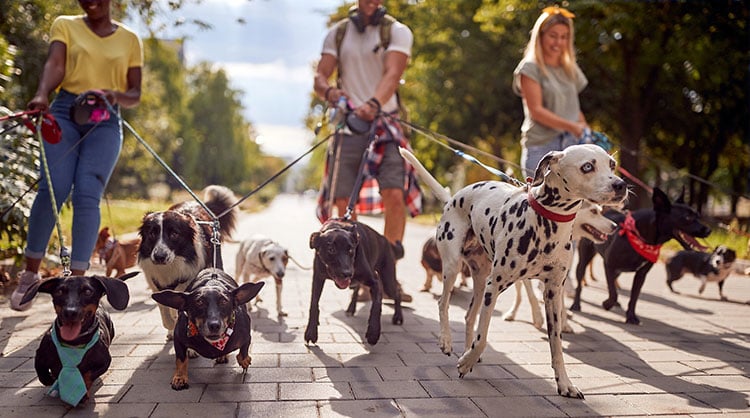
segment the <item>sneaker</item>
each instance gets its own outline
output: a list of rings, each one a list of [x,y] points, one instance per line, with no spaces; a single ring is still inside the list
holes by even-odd
[[[27,290],[36,283],[41,280],[39,274],[28,271],[24,271],[18,274],[18,285],[11,295],[11,309],[18,311],[24,311],[29,309],[32,305],[33,300],[21,305],[21,301]]]

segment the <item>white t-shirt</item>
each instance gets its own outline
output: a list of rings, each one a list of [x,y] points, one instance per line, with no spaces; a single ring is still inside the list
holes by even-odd
[[[374,95],[375,90],[383,75],[385,55],[388,52],[397,51],[410,56],[413,39],[412,31],[405,25],[399,22],[394,22],[391,27],[391,37],[389,46],[384,52],[382,48],[377,48],[381,43],[379,26],[368,25],[363,33],[359,32],[354,24],[349,21],[341,45],[341,57],[337,57],[336,38],[336,31],[337,25],[333,25],[324,40],[322,54],[330,54],[338,59],[343,75],[341,88],[347,92],[352,103],[356,107],[361,105]],[[394,112],[399,108],[394,94],[386,103],[382,103],[382,111],[387,112]]]

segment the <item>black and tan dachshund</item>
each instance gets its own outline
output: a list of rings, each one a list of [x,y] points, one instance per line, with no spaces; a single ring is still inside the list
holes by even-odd
[[[88,400],[93,382],[108,370],[111,362],[109,347],[115,335],[114,326],[108,313],[100,304],[101,297],[106,294],[108,301],[112,307],[118,310],[126,309],[129,299],[129,292],[124,280],[134,276],[139,272],[132,272],[116,278],[100,276],[84,276],[56,277],[41,281],[28,289],[22,300],[22,304],[32,300],[39,292],[51,294],[54,307],[57,316],[53,324],[43,337],[36,353],[34,366],[40,382],[46,386],[53,386],[48,393],[58,396],[68,404],[75,406]],[[73,370],[74,379],[86,386],[84,390],[71,382],[66,371],[66,378],[60,381],[61,372],[65,366],[67,371],[72,367],[77,367],[78,373]],[[70,356],[72,351],[74,357],[80,357],[80,362],[64,365],[62,360]]]
[[[615,306],[619,306],[616,281],[621,272],[635,272],[626,317],[626,323],[639,325],[640,321],[635,312],[635,307],[647,274],[657,260],[661,245],[672,239],[676,239],[686,250],[701,247],[694,238],[706,238],[712,230],[702,223],[700,215],[693,209],[684,203],[684,192],[675,202],[671,202],[666,194],[658,188],[654,188],[652,198],[652,208],[634,210],[628,214],[612,211],[604,214],[618,224],[618,229],[602,244],[593,244],[590,240],[580,239],[578,246],[578,262],[576,273],[578,282],[575,298],[570,310],[580,311],[580,296],[582,288],[582,280],[586,267],[597,253],[603,257],[609,296],[601,305],[608,311]]]
[[[222,270],[215,268],[202,269],[185,292],[166,290],[152,294],[152,298],[161,304],[179,311],[173,339],[176,359],[176,368],[170,386],[175,390],[189,389],[188,376],[188,349],[194,350],[203,357],[214,359],[217,364],[228,362],[227,354],[239,349],[236,360],[243,369],[247,369],[251,363],[249,352],[251,340],[251,319],[247,311],[246,304],[256,296],[265,283],[248,283],[238,286],[235,280]]]

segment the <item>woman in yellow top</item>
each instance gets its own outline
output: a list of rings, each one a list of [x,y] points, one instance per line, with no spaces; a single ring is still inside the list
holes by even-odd
[[[62,140],[54,145],[43,140],[52,182],[48,182],[43,170],[38,192],[31,210],[25,254],[26,268],[19,276],[19,284],[11,296],[11,307],[16,310],[27,310],[31,305],[31,301],[21,306],[20,301],[26,290],[40,279],[38,271],[56,221],[49,192],[52,186],[58,211],[72,190],[73,217],[72,234],[71,270],[74,275],[83,274],[88,268],[100,223],[100,201],[119,156],[122,144],[122,127],[118,107],[134,107],[140,100],[143,58],[141,39],[131,30],[110,17],[110,0],[78,0],[79,5],[86,15],[60,16],[52,23],[49,50],[36,94],[28,104],[28,109],[50,112],[59,124],[62,132]],[[99,90],[112,106],[113,114],[107,111],[105,120],[76,123],[71,117],[71,109],[77,96],[91,90]],[[57,93],[51,105],[48,97],[55,89]]]

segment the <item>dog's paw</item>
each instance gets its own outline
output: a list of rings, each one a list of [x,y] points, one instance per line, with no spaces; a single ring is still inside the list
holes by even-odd
[[[572,311],[579,312],[581,311],[581,307],[580,302],[575,302],[571,305],[570,310]]]
[[[452,341],[450,336],[443,336],[442,333],[439,339],[439,346],[442,352],[447,355],[450,356],[452,351]]]
[[[634,313],[628,312],[626,315],[626,323],[634,325],[638,325],[640,324],[640,320],[639,319]]]
[[[380,331],[379,327],[368,327],[368,328],[365,335],[367,342],[371,345],[375,345],[379,341],[380,335]]]
[[[226,355],[222,355],[222,356],[216,358],[215,360],[215,364],[224,364],[228,363],[228,359]]]
[[[309,327],[309,325],[305,331],[305,339],[306,343],[313,343],[313,344],[317,343],[318,337],[318,333],[317,328]]]
[[[575,386],[570,382],[566,384],[561,384],[563,383],[558,384],[558,394],[565,397],[581,399],[585,399],[583,393]]]
[[[473,368],[479,359],[479,356],[475,354],[475,350],[471,349],[462,355],[459,359],[458,363],[457,368],[459,372],[459,377],[462,378],[467,374],[473,371]]]
[[[288,315],[288,313],[284,311],[278,311],[278,317],[287,317]]]
[[[615,300],[607,299],[602,303],[602,307],[606,310],[608,311],[615,306],[619,308],[620,306],[619,302],[618,302]]]
[[[199,357],[199,353],[193,349],[189,348],[187,351],[188,358],[197,358]]]
[[[187,389],[189,388],[188,379],[186,375],[181,375],[175,374],[172,379],[171,384],[172,389],[177,391]]]
[[[502,316],[503,320],[508,321],[514,321],[515,319],[515,313],[511,311],[509,311]]]
[[[236,357],[239,366],[243,368],[243,370],[245,370],[250,366],[251,362],[251,356],[249,356],[243,357],[242,354],[238,354]]]
[[[574,334],[574,330],[573,329],[570,325],[566,323],[562,328],[562,332],[565,333],[570,334]]]
[[[394,313],[392,320],[392,324],[397,325],[402,325],[403,323],[403,314],[400,312],[396,313]]]

